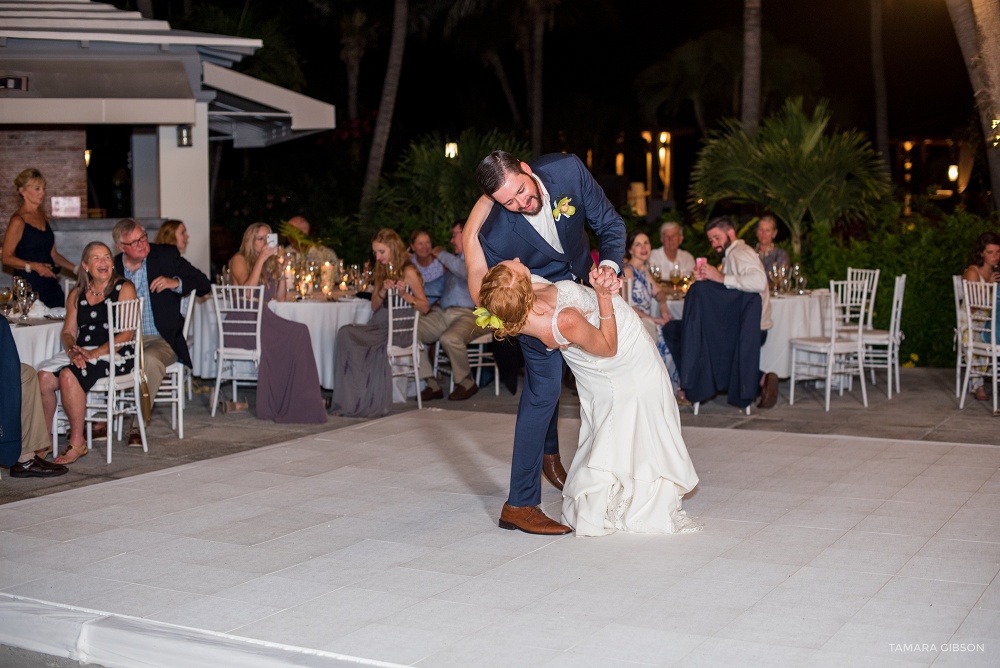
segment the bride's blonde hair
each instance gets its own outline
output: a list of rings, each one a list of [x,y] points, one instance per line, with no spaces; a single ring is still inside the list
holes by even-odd
[[[500,264],[488,271],[483,280],[480,292],[480,301],[484,307],[503,321],[503,327],[495,331],[494,338],[501,339],[510,336],[516,336],[523,330],[528,316],[535,304],[535,296],[529,276],[517,274],[507,266]]]

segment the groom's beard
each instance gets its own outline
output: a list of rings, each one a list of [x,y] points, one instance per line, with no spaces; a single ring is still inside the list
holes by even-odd
[[[537,182],[532,178],[531,180],[535,194],[529,197],[526,207],[518,209],[519,213],[531,216],[538,214],[541,210],[542,204],[540,189]]]

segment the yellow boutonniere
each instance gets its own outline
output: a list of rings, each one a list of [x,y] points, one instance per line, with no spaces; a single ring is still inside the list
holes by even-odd
[[[558,202],[553,210],[554,221],[558,221],[564,214],[568,218],[576,213],[576,208],[570,204],[572,200],[568,197],[563,197]]]
[[[474,310],[474,315],[477,315],[476,324],[478,327],[485,328],[490,327],[498,330],[504,327],[503,321],[498,317],[492,314],[484,307],[479,307]]]

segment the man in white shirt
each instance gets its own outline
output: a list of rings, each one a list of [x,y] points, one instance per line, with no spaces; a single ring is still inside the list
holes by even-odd
[[[706,226],[706,234],[715,252],[724,258],[721,271],[707,262],[696,269],[695,276],[697,280],[709,280],[722,283],[729,289],[760,293],[762,301],[761,324],[761,346],[766,341],[767,331],[773,326],[767,276],[758,254],[741,239],[737,239],[734,224],[724,216],[710,220]],[[778,379],[776,374],[770,372],[763,375],[761,382],[762,391],[759,408],[770,408],[775,405],[777,397]]]
[[[666,281],[672,268],[677,263],[682,275],[692,275],[695,269],[695,260],[689,252],[679,249],[684,239],[683,230],[680,224],[671,221],[663,223],[660,228],[660,239],[663,247],[652,250],[648,261],[650,266],[659,266],[662,277]]]

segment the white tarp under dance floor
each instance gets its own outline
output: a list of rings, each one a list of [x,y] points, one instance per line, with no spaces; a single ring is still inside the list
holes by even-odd
[[[702,484],[684,505],[705,524],[704,532],[672,536],[540,537],[500,530],[495,521],[507,490],[513,416],[424,409],[249,452],[0,506],[0,643],[108,666],[242,667],[383,665],[452,666],[695,666],[1000,666],[1000,447],[696,428],[683,430]],[[564,460],[572,455],[579,422],[561,421]],[[546,485],[542,507],[558,514],[560,495]]]

